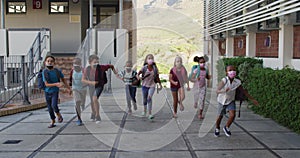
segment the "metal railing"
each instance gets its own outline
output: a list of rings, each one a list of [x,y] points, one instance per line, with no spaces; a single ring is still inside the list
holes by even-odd
[[[18,55],[11,55],[7,57],[5,56],[0,57],[0,101],[0,108],[2,108],[9,104],[19,102],[23,102],[24,105],[29,104],[31,99],[42,98],[44,95],[42,91],[38,89],[36,80],[38,72],[42,66],[43,62],[42,61],[43,57],[48,53],[47,48],[49,37],[47,34],[47,29],[41,29],[38,33],[34,41],[27,54],[22,56]]]

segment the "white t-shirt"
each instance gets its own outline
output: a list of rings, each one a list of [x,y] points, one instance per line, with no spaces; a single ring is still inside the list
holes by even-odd
[[[228,77],[226,77],[222,79],[222,82],[225,84],[224,87],[220,90],[225,91],[229,86],[230,90],[228,91],[223,93],[219,93],[217,98],[218,102],[222,104],[223,105],[227,105],[231,103],[231,102],[235,100],[235,96],[236,90],[241,84],[241,81],[238,79],[234,78],[234,79],[231,84],[230,81]]]

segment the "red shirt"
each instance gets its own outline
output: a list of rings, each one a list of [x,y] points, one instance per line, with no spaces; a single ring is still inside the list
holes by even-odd
[[[179,84],[175,85],[170,82],[170,87],[173,88],[179,88],[184,86],[184,85],[188,80],[187,76],[187,72],[185,68],[183,67],[182,66],[180,70],[176,70],[178,69],[175,67],[174,67],[170,70],[170,74],[172,75],[172,80],[176,82],[179,82],[177,83]]]

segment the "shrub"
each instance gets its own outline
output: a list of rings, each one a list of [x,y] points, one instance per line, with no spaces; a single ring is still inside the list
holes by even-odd
[[[262,67],[263,63],[263,60],[259,59],[257,59],[249,57],[236,57],[232,58],[223,58],[217,61],[217,67],[218,75],[217,77],[219,82],[224,76],[226,76],[225,72],[226,66],[231,65],[235,66],[236,68],[237,73],[239,78],[243,81],[242,77],[247,78],[245,71],[249,71],[249,70],[245,68],[247,68]],[[239,66],[246,63],[248,63],[244,66],[243,70],[244,74],[241,74],[245,76],[241,77],[240,78],[240,73],[239,75],[240,69],[239,71],[240,67]]]
[[[249,76],[248,84],[246,85],[249,92],[260,104],[260,106],[253,106],[252,108],[255,112],[264,116],[269,117],[273,119],[279,123],[299,133],[300,133],[300,83],[300,72],[289,68],[285,68],[281,70],[275,70],[268,68],[255,68],[249,71]]]

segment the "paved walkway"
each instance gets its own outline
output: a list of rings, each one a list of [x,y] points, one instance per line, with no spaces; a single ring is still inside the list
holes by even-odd
[[[216,96],[209,90],[207,94],[205,120],[199,121],[196,117],[196,112],[193,106],[193,101],[192,92],[187,92],[185,103],[185,110],[178,113],[178,119],[173,119],[170,104],[172,101],[169,90],[163,90],[159,94],[155,93],[153,111],[156,117],[152,122],[140,115],[143,108],[140,104],[137,111],[134,111],[132,115],[128,115],[124,111],[126,110],[124,89],[114,90],[112,94],[103,94],[100,99],[101,103],[101,115],[102,119],[101,123],[97,124],[89,119],[90,113],[90,106],[87,106],[82,115],[85,126],[76,126],[75,122],[76,118],[74,110],[74,104],[72,101],[63,103],[59,106],[64,117],[64,122],[52,129],[48,129],[49,117],[46,108],[42,109],[8,116],[0,117],[0,158],[55,158],[59,157],[68,158],[103,158],[107,157],[134,158],[140,158],[169,157],[173,158],[230,157],[261,157],[265,158],[282,157],[297,157],[300,153],[300,135],[297,134],[279,125],[270,119],[259,116],[250,111],[245,104],[242,108],[241,117],[236,119],[235,123],[231,126],[232,136],[227,138],[222,131],[220,137],[216,138],[213,133],[216,109]],[[138,102],[141,103],[141,89],[138,89]],[[223,127],[228,118],[224,118],[222,123]]]

